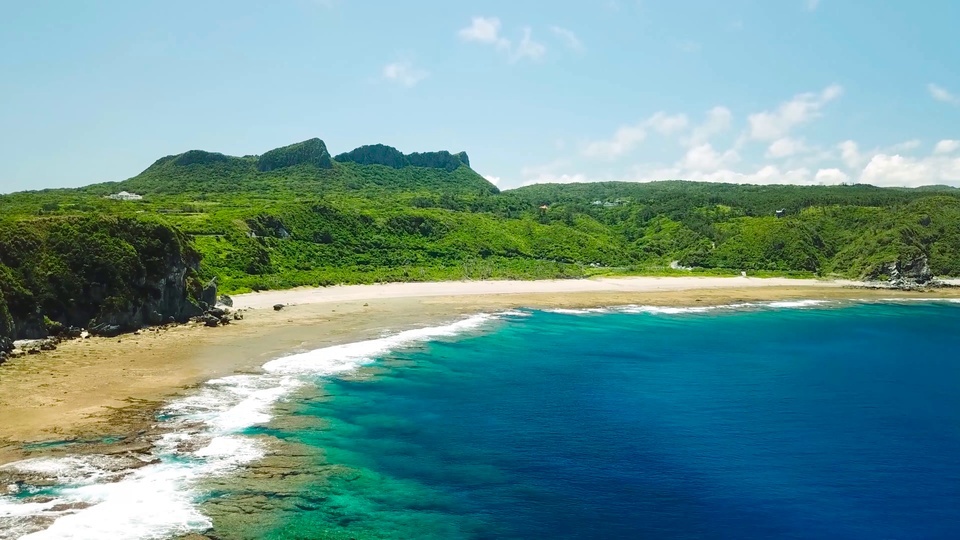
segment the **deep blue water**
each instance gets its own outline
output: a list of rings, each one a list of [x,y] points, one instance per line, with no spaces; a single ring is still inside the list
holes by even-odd
[[[288,537],[340,530],[347,537],[434,538],[960,538],[960,305],[919,304],[915,305],[859,305],[811,309],[766,309],[671,315],[617,313],[578,315],[538,312],[497,322],[480,334],[436,342],[380,359],[371,376],[322,382],[333,398],[302,402],[295,412],[328,420],[326,429],[272,430],[274,435],[325,449],[325,463],[343,465],[356,472],[312,487],[323,508],[285,513],[274,537]]]

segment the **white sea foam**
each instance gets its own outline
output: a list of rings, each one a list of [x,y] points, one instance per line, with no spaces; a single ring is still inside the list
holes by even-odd
[[[814,307],[830,304],[829,300],[808,300],[741,303],[719,305],[695,306],[670,306],[632,305],[609,307],[575,309],[561,308],[544,310],[551,313],[577,315],[615,313],[636,314],[669,315],[698,314],[719,311],[754,310],[763,309],[794,309]]]
[[[308,380],[317,376],[327,376],[354,370],[391,351],[431,340],[460,334],[477,328],[498,317],[489,315],[478,315],[447,325],[411,330],[372,340],[330,347],[279,358],[264,365],[264,375],[236,375],[209,381],[190,395],[172,402],[164,409],[162,425],[169,429],[154,446],[153,453],[158,462],[130,471],[117,466],[117,458],[109,456],[77,456],[27,460],[10,464],[6,468],[57,479],[53,500],[42,502],[21,502],[9,496],[0,496],[0,539],[22,538],[31,540],[60,539],[159,539],[209,528],[210,522],[197,508],[197,483],[203,479],[227,473],[262,456],[265,450],[258,440],[240,435],[241,430],[269,421],[271,408]],[[43,523],[36,518],[55,519],[52,525],[42,530]]]
[[[417,343],[455,335],[478,328],[496,317],[482,313],[448,325],[410,330],[377,339],[325,348],[284,357],[266,363],[262,369],[273,374],[304,374],[326,376],[354,370],[361,366],[390,351],[402,348]]]
[[[559,314],[578,315],[587,314],[610,313],[611,309],[607,308],[556,308],[544,310],[548,312]]]
[[[772,308],[798,308],[815,307],[830,303],[828,301],[820,300],[799,300],[795,301],[777,301],[764,304]]]
[[[719,306],[680,307],[644,306],[626,306],[619,309],[620,312],[634,314],[638,313],[659,314],[666,314],[670,315],[692,313],[703,313],[716,310]]]
[[[528,311],[516,310],[509,310],[498,313],[499,316],[516,317],[528,317],[532,316],[532,313]]]

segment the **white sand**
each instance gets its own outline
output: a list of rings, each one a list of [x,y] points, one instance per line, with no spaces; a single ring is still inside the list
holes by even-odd
[[[244,294],[233,297],[235,308],[266,308],[279,304],[290,305],[313,304],[398,298],[519,294],[554,294],[593,292],[649,292],[766,287],[833,287],[856,286],[858,282],[837,280],[829,281],[810,279],[732,277],[708,277],[681,276],[677,277],[635,277],[557,280],[519,281],[462,281],[336,286],[321,288],[305,288]]]

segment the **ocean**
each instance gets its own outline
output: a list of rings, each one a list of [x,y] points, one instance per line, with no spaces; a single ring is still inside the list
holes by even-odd
[[[12,485],[0,500],[0,538],[173,538],[193,531],[224,538],[472,538],[960,538],[960,304],[945,302],[824,302],[804,301],[693,308],[628,307],[588,310],[522,311],[477,315],[442,326],[409,331],[366,342],[293,353],[265,364],[263,374],[237,375],[209,382],[187,397],[171,402],[157,420],[166,428],[151,463],[132,471],[118,470],[109,455],[34,459],[14,466],[57,478],[53,485]]]

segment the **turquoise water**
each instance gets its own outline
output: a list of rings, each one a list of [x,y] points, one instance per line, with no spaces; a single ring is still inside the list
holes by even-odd
[[[958,538],[960,528],[960,306],[945,304],[855,305],[799,309],[753,308],[692,313],[529,313],[506,316],[477,331],[386,354],[356,376],[315,379],[322,391],[287,403],[273,425],[248,430],[248,435],[271,435],[296,448],[302,474],[266,494],[244,534],[274,538]],[[237,525],[228,516],[213,520],[222,531]],[[228,489],[213,496],[228,500],[238,495]]]
[[[59,453],[5,466],[25,474],[25,482],[0,487],[0,539],[161,539],[198,531],[223,539],[370,538],[430,539],[685,538],[960,538],[960,304],[920,302],[893,304],[787,302],[719,308],[628,308],[566,312],[531,311],[472,317],[448,325],[414,330],[370,341],[296,353],[266,363],[262,372],[213,379],[167,404],[158,416],[158,437],[147,463],[132,469],[129,455],[69,453],[79,441],[53,443]]]

